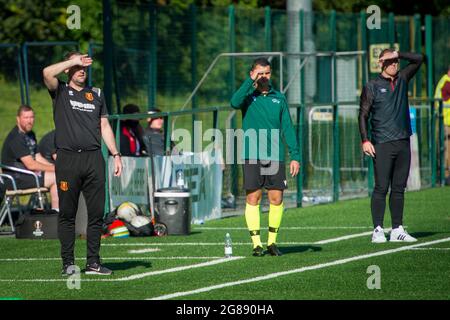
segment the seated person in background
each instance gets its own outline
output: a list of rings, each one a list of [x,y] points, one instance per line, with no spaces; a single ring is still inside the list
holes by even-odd
[[[55,133],[54,129],[43,136],[40,141],[38,145],[38,149],[39,153],[36,155],[43,158],[44,159],[39,158],[39,162],[40,161],[51,164],[55,165],[56,155]]]
[[[164,121],[164,117],[158,117],[154,118],[150,117],[151,118],[147,118],[148,125],[144,132],[143,137],[148,154],[154,156],[158,155],[161,156],[165,154],[164,149],[165,151],[165,140],[163,131]],[[152,114],[161,112],[160,108],[147,112],[151,115]]]
[[[2,156],[1,163],[5,165],[27,170],[34,171],[38,176],[40,185],[49,188],[51,197],[51,208],[57,211],[59,207],[54,165],[39,161],[36,139],[35,135],[32,129],[34,125],[34,113],[32,107],[25,105],[21,105],[18,110],[16,118],[17,124],[9,133],[4,142],[2,149]],[[25,174],[3,169],[4,173],[13,176],[19,189],[36,188],[35,178],[31,175]]]
[[[142,134],[143,130],[139,123],[139,120],[134,120],[130,119],[121,121],[120,152],[123,156],[142,156],[146,154],[145,148],[142,139]],[[139,113],[140,111],[138,106],[133,104],[127,104],[123,110],[123,114],[130,114]]]

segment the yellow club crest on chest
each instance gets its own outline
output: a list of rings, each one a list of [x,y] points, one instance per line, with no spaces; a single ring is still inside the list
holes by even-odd
[[[68,186],[68,182],[66,181],[60,181],[60,189],[63,191],[68,191],[69,187]]]
[[[86,94],[85,92],[85,98],[89,101],[93,101],[94,99],[93,94],[91,92],[87,92]]]

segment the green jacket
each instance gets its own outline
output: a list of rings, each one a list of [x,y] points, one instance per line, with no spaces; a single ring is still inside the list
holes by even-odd
[[[300,162],[300,155],[295,132],[291,119],[286,99],[284,95],[270,87],[269,93],[265,96],[256,91],[252,85],[253,81],[249,76],[234,94],[231,100],[231,107],[242,110],[244,138],[242,159],[252,159],[281,161],[285,160],[285,152],[284,145],[281,141],[281,136],[283,136],[288,147],[290,158]]]

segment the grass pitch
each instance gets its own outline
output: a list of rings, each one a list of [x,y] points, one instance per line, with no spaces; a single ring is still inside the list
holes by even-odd
[[[298,209],[286,209],[278,238],[279,246],[284,255],[280,257],[265,256],[258,258],[251,256],[251,245],[243,216],[207,222],[203,225],[192,225],[192,235],[102,240],[101,254],[105,265],[114,270],[114,275],[110,277],[80,275],[80,281],[76,278],[67,279],[60,276],[59,244],[58,240],[18,240],[6,237],[0,238],[0,298],[43,299],[210,299],[220,300],[261,299],[267,300],[330,299],[450,299],[450,188],[446,187],[406,193],[404,223],[411,234],[420,240],[415,243],[396,243],[374,244],[370,242],[372,228],[368,198]],[[76,244],[77,265],[83,270],[85,262],[86,241],[78,240]],[[224,238],[226,231],[231,234],[233,242],[233,259],[224,258]],[[368,289],[375,275],[368,266],[379,267],[379,289]],[[267,241],[267,213],[262,213],[262,240]],[[391,227],[388,209],[385,218],[385,228]]]

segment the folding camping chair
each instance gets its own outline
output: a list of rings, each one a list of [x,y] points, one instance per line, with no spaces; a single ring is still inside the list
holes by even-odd
[[[6,190],[5,195],[0,207],[0,228],[7,217],[11,228],[11,233],[15,233],[15,229],[12,217],[11,210],[15,199],[16,201],[20,216],[24,213],[18,197],[29,195],[31,196],[26,206],[27,211],[28,210],[35,208],[43,210],[48,206],[48,200],[46,195],[49,191],[47,187],[40,186],[37,174],[32,171],[13,167],[1,164],[0,163],[0,168],[15,172],[17,172],[34,176],[36,184],[36,187],[27,189],[18,189],[15,180],[10,174],[0,173],[0,181],[6,185],[6,181],[8,180],[12,183]]]

